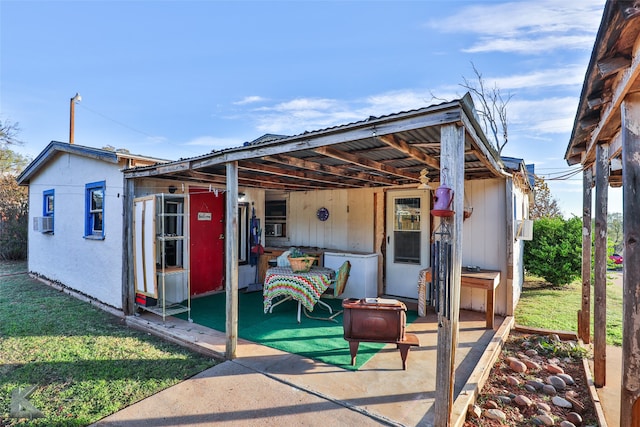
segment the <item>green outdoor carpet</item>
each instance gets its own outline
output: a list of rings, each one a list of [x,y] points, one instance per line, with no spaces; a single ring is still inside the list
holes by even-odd
[[[356,370],[361,367],[382,348],[385,344],[360,342],[355,366],[351,366],[349,344],[343,337],[342,315],[335,317],[338,323],[307,318],[301,312],[301,323],[297,324],[297,303],[293,301],[284,302],[273,309],[273,313],[264,313],[262,292],[243,293],[239,292],[238,336],[242,338],[259,344],[313,359],[345,369]],[[191,303],[191,316],[194,322],[212,329],[224,332],[226,323],[225,312],[225,292],[214,295],[193,299]],[[311,315],[315,317],[327,317],[329,312],[317,305]],[[322,299],[336,310],[341,310],[341,300]],[[414,311],[407,311],[407,323],[413,322],[418,314]],[[186,312],[175,316],[186,319]]]

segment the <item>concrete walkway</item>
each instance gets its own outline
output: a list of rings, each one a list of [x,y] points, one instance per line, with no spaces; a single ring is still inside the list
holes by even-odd
[[[606,383],[604,387],[596,388],[596,391],[600,400],[606,421],[609,426],[620,426],[620,420],[621,389],[622,375],[622,347],[607,345],[606,350]],[[608,276],[612,278],[614,285],[623,287],[623,277],[622,272],[608,272]],[[593,373],[593,364],[591,360],[590,365],[591,370]]]
[[[224,362],[194,377],[131,406],[98,422],[95,426],[143,426],[209,425],[244,426],[250,425],[283,426],[372,425],[433,426],[437,343],[437,326],[435,314],[431,314],[407,326],[409,331],[419,336],[421,346],[410,350],[407,371],[403,370],[399,352],[394,345],[388,345],[357,371],[349,371],[239,339],[236,360]],[[513,319],[496,317],[496,330],[486,330],[484,313],[462,311],[460,324],[459,345],[456,355],[456,376],[454,396],[458,396],[453,406],[454,419],[464,420],[468,404],[499,353],[502,341],[508,335]],[[171,334],[171,339],[217,356],[224,354],[226,337],[222,333],[172,318],[163,325],[156,316],[146,315],[127,319],[133,326],[157,333]]]
[[[606,346],[606,383],[604,387],[596,388],[597,393],[600,400],[608,426],[620,426],[621,385],[622,375],[621,367],[622,363],[622,347],[614,346]],[[594,370],[592,364],[590,369]]]

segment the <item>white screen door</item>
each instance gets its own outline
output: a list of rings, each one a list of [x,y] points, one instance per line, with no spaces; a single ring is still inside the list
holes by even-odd
[[[386,234],[387,241],[386,262],[386,294],[394,296],[418,299],[417,281],[420,270],[427,267],[429,263],[430,208],[429,199],[430,193],[425,190],[399,190],[387,192],[387,211]]]

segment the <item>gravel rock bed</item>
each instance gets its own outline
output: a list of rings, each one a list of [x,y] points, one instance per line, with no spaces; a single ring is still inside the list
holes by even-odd
[[[555,335],[546,336],[526,334],[513,331],[505,343],[501,353],[486,382],[474,407],[470,409],[464,426],[554,426],[569,427],[594,426],[598,425],[595,409],[591,399],[583,365],[582,358],[587,356],[586,350],[575,342],[569,341],[562,341]]]

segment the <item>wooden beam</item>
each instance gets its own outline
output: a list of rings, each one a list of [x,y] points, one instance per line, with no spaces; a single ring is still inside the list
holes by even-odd
[[[624,254],[625,258],[623,274],[623,315],[621,408],[620,417],[621,427],[635,427],[640,426],[640,249],[637,244],[640,240],[640,193],[637,186],[640,181],[640,94],[626,96],[622,106],[621,116],[622,124],[623,228]]]
[[[580,119],[579,124],[582,130],[587,130],[595,128],[598,125],[600,118],[599,116],[589,116],[591,117],[587,117]]]
[[[637,5],[637,3],[633,3],[629,2],[628,4],[621,4],[621,7],[623,7],[623,14],[626,20],[629,20],[636,17],[640,16],[640,6]]]
[[[493,148],[489,148],[485,143],[486,139],[481,138],[468,118],[465,113],[461,117],[461,121],[465,128],[466,133],[470,135],[476,150],[478,151],[477,157],[488,169],[494,173],[496,177],[503,177],[502,167],[499,163],[499,161],[494,155],[495,150]]]
[[[592,232],[591,212],[592,200],[593,175],[591,169],[588,168],[583,171],[583,191],[582,242],[582,263],[581,267],[582,283],[582,295],[579,322],[578,335],[586,345],[590,343],[591,301],[591,274]]]
[[[274,163],[283,164],[291,166],[315,171],[333,175],[340,177],[347,177],[360,180],[369,183],[373,183],[389,185],[397,185],[396,181],[381,176],[363,172],[355,171],[351,171],[343,167],[332,166],[290,156],[279,155],[278,155],[264,157],[263,160],[269,161]]]
[[[606,278],[607,256],[607,212],[609,171],[608,144],[599,144],[596,148],[596,180],[595,219],[596,234],[595,239],[594,298],[594,383],[596,387],[603,387],[606,383]]]
[[[587,99],[587,104],[589,108],[593,110],[594,109],[604,104],[605,101],[602,96],[598,96],[591,98]]]
[[[393,135],[385,135],[377,137],[377,138],[389,146],[437,170],[440,168],[440,164],[438,160],[426,154],[422,151]]]
[[[640,44],[635,50],[634,55],[634,59],[630,67],[624,70],[617,78],[619,79],[612,93],[611,101],[601,114],[599,124],[592,133],[585,151],[585,158],[591,158],[597,144],[605,140],[610,139],[610,135],[614,130],[608,129],[612,123],[614,118],[619,114],[618,110],[624,98],[633,86],[640,75]]]
[[[451,262],[448,273],[450,280],[449,298],[440,298],[441,304],[438,315],[437,350],[436,359],[436,378],[435,407],[435,425],[447,427],[451,425],[451,419],[455,378],[455,357],[458,340],[460,292],[461,281],[462,227],[464,203],[464,153],[465,127],[454,125],[441,126],[441,182],[446,182],[454,192],[453,209],[456,215],[441,218],[442,224],[451,231]],[[442,313],[446,307],[449,313]]]
[[[605,78],[613,74],[617,73],[623,69],[629,67],[631,64],[631,60],[626,57],[618,56],[616,57],[608,58],[598,61],[597,64],[598,71],[601,77]]]
[[[360,157],[356,155],[335,149],[331,147],[319,147],[314,150],[319,154],[334,158],[348,163],[352,163],[367,168],[380,171],[417,182],[419,182],[419,174],[406,172],[405,170],[386,165],[380,162]]]
[[[227,192],[226,202],[225,239],[225,255],[226,311],[226,346],[225,355],[226,359],[231,360],[236,358],[236,354],[238,334],[238,239],[236,238],[238,231],[238,166],[237,162],[230,162],[226,164]]]
[[[341,187],[352,187],[356,188],[360,185],[350,184],[343,179],[341,181],[337,178],[329,178],[318,175],[302,170],[296,169],[298,170],[287,169],[261,164],[245,161],[239,162],[239,170],[252,171],[290,178],[304,180],[326,184],[329,184],[333,186],[337,185]]]
[[[610,161],[615,158],[620,157],[622,150],[622,132],[618,132],[609,142],[609,157]]]

